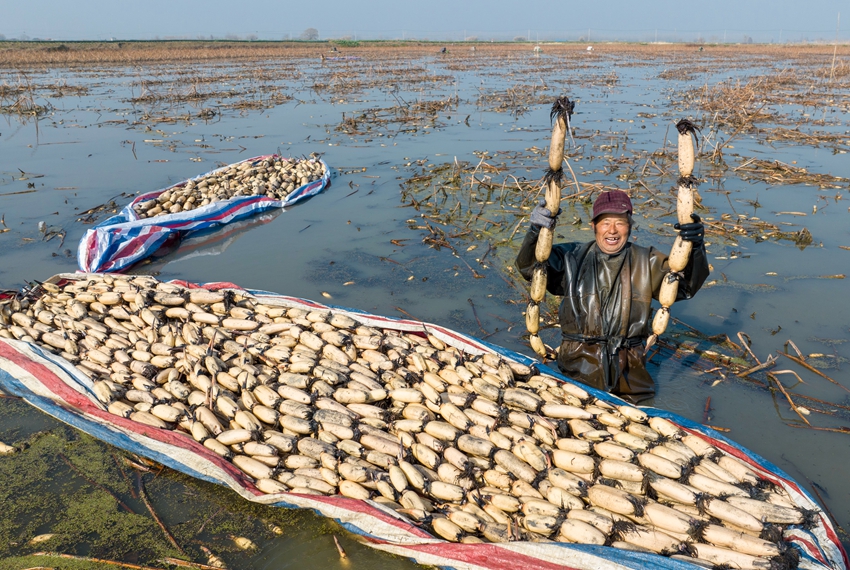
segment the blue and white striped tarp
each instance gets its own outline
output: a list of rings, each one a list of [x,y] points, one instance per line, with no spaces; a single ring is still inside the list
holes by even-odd
[[[77,255],[79,269],[84,272],[118,272],[149,256],[159,249],[168,240],[185,236],[188,232],[199,231],[233,222],[272,208],[283,208],[322,191],[330,184],[330,171],[324,162],[320,161],[325,166],[323,178],[297,188],[283,200],[276,200],[265,195],[237,197],[212,203],[189,211],[150,218],[140,219],[132,207],[138,203],[153,199],[166,191],[184,186],[188,181],[181,182],[170,187],[140,195],[117,214],[88,230],[80,242]],[[266,155],[248,159],[235,164],[254,163],[267,159],[286,160],[277,155]],[[227,170],[235,165],[229,165],[196,177],[195,180]]]

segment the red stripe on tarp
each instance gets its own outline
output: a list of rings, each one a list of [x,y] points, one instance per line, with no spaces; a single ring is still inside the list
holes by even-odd
[[[459,342],[469,345],[474,346],[480,350],[483,350],[485,346],[477,344],[466,337],[448,330],[441,327],[435,327],[431,326],[432,330],[439,330],[443,334]]]
[[[26,371],[36,378],[54,394],[60,396],[63,401],[80,410],[99,409],[91,403],[91,400],[72,388],[56,376],[49,368],[21,353],[7,343],[0,341],[0,355]]]
[[[222,289],[233,289],[241,291],[246,291],[239,286],[229,282],[218,282],[202,284],[197,284],[188,282],[181,280],[173,280],[168,283],[176,284],[191,289],[204,289],[212,291],[216,291]]]
[[[93,231],[89,234],[87,230],[87,235],[89,238],[86,250],[87,256],[86,262],[86,266],[89,267],[96,254],[98,241],[97,238],[97,232]]]
[[[446,542],[424,544],[402,545],[406,549],[426,553],[442,558],[489,568],[503,568],[507,570],[520,570],[524,569],[545,570],[578,570],[576,567],[555,563],[492,544],[463,544]],[[395,544],[388,541],[383,541],[368,537],[364,537],[367,541],[379,544]]]
[[[234,465],[197,442],[189,436],[183,435],[175,430],[164,430],[103,411],[92,403],[90,399],[72,388],[58,377],[49,368],[19,352],[6,342],[0,342],[0,355],[29,373],[54,394],[60,397],[62,402],[52,398],[58,404],[64,403],[73,408],[105,423],[121,427],[128,431],[148,437],[157,441],[177,447],[203,457],[236,480],[247,490],[256,495],[263,495],[245,474]]]
[[[827,566],[828,564],[827,560],[822,555],[820,548],[819,548],[807,538],[803,535],[797,534],[793,534],[793,543],[799,546],[804,546],[809,552],[811,556]]]
[[[828,539],[838,546],[845,566],[845,568],[850,567],[850,560],[837,535],[834,531],[829,521],[823,513],[818,516],[821,520],[821,525],[825,530]],[[825,565],[826,561],[824,561]]]
[[[139,196],[135,199],[130,202],[130,206],[134,206],[144,201],[148,201],[157,197],[167,191],[181,186],[186,183],[184,182],[162,190],[157,191],[153,191],[143,194]],[[132,213],[135,215],[135,211],[133,208]],[[136,215],[135,218],[138,219]]]
[[[226,209],[221,211],[214,216],[208,217],[201,220],[197,218],[183,221],[169,222],[162,226],[174,230],[178,230],[192,224],[196,224],[200,221],[207,222],[217,222],[229,216],[233,213],[242,210],[248,210],[251,205],[267,202],[280,202],[266,196],[262,196],[255,199],[243,200],[237,203],[231,205]]]

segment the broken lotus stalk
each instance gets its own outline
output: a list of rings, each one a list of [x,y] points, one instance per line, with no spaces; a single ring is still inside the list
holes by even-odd
[[[554,216],[560,210],[560,189],[563,176],[562,166],[564,155],[565,136],[569,133],[571,138],[570,117],[576,104],[565,97],[560,97],[554,103],[550,112],[550,119],[553,123],[550,148],[548,159],[549,167],[543,180],[546,185],[545,202],[546,207]],[[535,251],[536,264],[533,270],[530,289],[531,301],[526,310],[526,323],[530,336],[531,348],[540,356],[546,356],[546,347],[538,335],[540,311],[539,304],[545,296],[547,277],[545,262],[549,259],[553,243],[554,228],[541,227]]]
[[[678,133],[678,162],[680,174],[678,181],[677,210],[678,224],[693,223],[692,215],[694,206],[693,191],[696,185],[696,179],[692,176],[695,160],[695,151],[696,127],[686,119],[681,119],[676,126]],[[660,335],[666,330],[670,317],[669,308],[677,298],[679,282],[691,254],[692,243],[676,236],[668,261],[670,271],[663,279],[658,297],[661,307],[655,314],[652,324],[652,333],[647,342],[647,352]]]

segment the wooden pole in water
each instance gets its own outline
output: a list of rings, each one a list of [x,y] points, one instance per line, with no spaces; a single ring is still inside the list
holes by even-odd
[[[693,191],[698,181],[692,176],[695,160],[695,151],[696,127],[689,120],[683,119],[676,124],[678,132],[678,163],[680,176],[678,180],[677,215],[679,224],[693,223]],[[663,279],[658,297],[661,307],[655,314],[652,324],[652,333],[647,340],[646,352],[650,349],[657,339],[666,329],[670,317],[669,308],[676,300],[679,282],[690,257],[692,243],[676,236],[668,261],[670,271]]]
[[[550,112],[550,119],[553,124],[548,160],[549,167],[543,179],[546,185],[545,202],[546,208],[555,216],[560,208],[561,183],[563,179],[563,168],[565,137],[570,131],[570,120],[575,104],[566,97],[560,97],[554,103]],[[526,310],[526,323],[530,336],[531,347],[539,356],[546,356],[546,347],[538,335],[540,316],[539,304],[545,296],[547,277],[545,263],[548,259],[552,249],[554,229],[542,227],[540,231],[535,251],[536,264],[533,270],[530,291],[531,301]]]

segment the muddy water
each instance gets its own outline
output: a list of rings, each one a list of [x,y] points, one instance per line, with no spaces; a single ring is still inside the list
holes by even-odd
[[[298,157],[317,151],[338,172],[331,187],[318,197],[236,228],[193,238],[178,250],[133,270],[193,281],[225,281],[384,314],[436,322],[531,355],[523,340],[522,297],[501,275],[512,250],[501,246],[482,264],[466,240],[456,254],[421,243],[423,232],[409,227],[420,213],[402,204],[399,185],[406,179],[455,160],[477,164],[482,152],[530,155],[527,149],[549,144],[548,102],[564,93],[578,102],[573,122],[578,148],[568,154],[579,181],[634,189],[637,214],[636,242],[668,250],[672,242],[672,216],[653,207],[652,194],[672,191],[675,174],[661,175],[649,160],[654,152],[675,147],[673,122],[686,115],[696,119],[709,135],[714,115],[684,105],[680,93],[732,77],[742,79],[798,65],[803,75],[824,64],[768,58],[715,59],[709,54],[648,59],[602,54],[564,61],[550,55],[492,57],[479,53],[440,58],[285,62],[288,77],[252,79],[245,66],[211,65],[192,68],[194,75],[223,78],[200,88],[219,93],[200,102],[129,101],[145,94],[187,92],[187,68],[163,66],[152,69],[67,69],[29,72],[30,83],[87,87],[85,92],[58,97],[55,88],[38,91],[36,100],[53,108],[38,121],[0,115],[0,211],[8,231],[0,236],[0,285],[16,289],[28,281],[76,270],[76,245],[89,225],[78,220],[80,213],[113,200],[119,208],[135,193],[160,188],[228,163],[271,152]],[[834,188],[744,180],[735,169],[751,158],[780,162],[839,177],[849,178],[847,101],[835,93],[836,104],[825,109],[788,104],[768,107],[788,127],[832,133],[840,138],[828,144],[767,144],[751,133],[738,135],[724,146],[725,170],[697,162],[705,221],[757,218],[791,233],[807,228],[814,240],[805,248],[788,239],[733,238],[710,232],[707,241],[713,275],[697,297],[673,308],[673,316],[706,335],[748,336],[760,361],[782,350],[789,339],[831,378],[849,387],[847,279],[837,277],[850,271],[850,219],[847,179]],[[728,376],[697,372],[684,360],[662,353],[651,361],[660,391],[652,404],[728,430],[727,436],[780,466],[808,489],[815,488],[843,528],[850,526],[850,491],[844,474],[850,465],[848,434],[804,429],[781,395]],[[298,516],[296,538],[266,540],[259,555],[231,554],[242,568],[315,567],[317,560],[333,568],[340,563],[323,521],[305,513]],[[779,356],[776,370],[795,370],[806,384],[783,372],[777,377],[794,392],[847,406],[849,392]],[[456,102],[435,115],[415,120],[383,123],[361,119],[355,135],[338,128],[346,119],[382,109],[450,99]],[[565,202],[559,240],[590,240],[587,205]],[[39,429],[58,429],[51,420],[0,414],[0,440],[23,439]],[[815,427],[836,429],[849,424],[846,411],[828,406],[806,417]],[[231,104],[270,88],[292,99],[260,109]],[[511,174],[533,180],[543,175],[543,157],[513,161]],[[377,567],[403,567],[402,561],[359,547],[356,557]],[[213,504],[223,489],[193,485],[196,500]],[[733,133],[728,126],[710,135],[706,151]],[[662,79],[666,71],[700,68],[686,79]],[[209,547],[226,549],[221,534],[203,537]],[[217,111],[211,119],[196,118],[201,108]],[[0,81],[20,82],[20,76],[9,71]],[[144,85],[145,77],[164,82],[157,86]],[[158,506],[168,514],[172,506],[164,499]],[[278,63],[255,64],[267,72]]]

